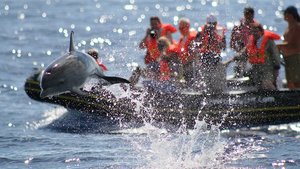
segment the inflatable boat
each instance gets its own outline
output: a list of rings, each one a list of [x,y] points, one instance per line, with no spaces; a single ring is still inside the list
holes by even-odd
[[[241,90],[238,88],[221,93],[210,93],[182,90],[175,92],[163,92],[154,90],[150,90],[145,87],[140,87],[133,89],[132,95],[127,97],[117,98],[114,94],[103,89],[93,89],[89,91],[83,91],[83,94],[71,93],[62,94],[48,98],[40,98],[41,89],[39,79],[41,71],[36,71],[33,75],[28,78],[25,83],[25,91],[29,97],[37,101],[49,103],[63,106],[67,108],[76,110],[98,116],[108,116],[112,118],[123,120],[132,120],[143,121],[147,120],[168,123],[176,125],[186,124],[188,128],[193,128],[196,120],[205,120],[207,123],[220,126],[220,128],[229,128],[252,127],[257,126],[282,124],[296,122],[300,121],[300,91],[284,89],[275,91],[269,91]],[[233,86],[240,86],[246,83],[234,80],[228,80],[226,85]]]

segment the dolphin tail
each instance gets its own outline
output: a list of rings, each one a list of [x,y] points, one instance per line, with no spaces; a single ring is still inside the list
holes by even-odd
[[[122,83],[131,83],[126,79],[118,77],[104,76],[100,77],[102,78],[111,83],[111,84]]]
[[[70,36],[70,41],[69,52],[75,51],[74,43],[73,42],[73,37],[74,33],[75,32],[71,31]]]

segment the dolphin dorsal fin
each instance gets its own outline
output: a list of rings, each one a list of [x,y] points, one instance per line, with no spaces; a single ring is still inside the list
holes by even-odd
[[[69,52],[71,52],[75,51],[74,43],[73,42],[73,37],[74,33],[75,32],[71,31],[70,36],[70,41]]]

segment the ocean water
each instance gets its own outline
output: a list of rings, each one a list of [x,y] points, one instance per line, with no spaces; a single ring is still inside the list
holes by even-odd
[[[184,126],[172,132],[163,127],[158,128],[149,123],[142,124],[137,126],[99,117],[92,117],[54,105],[33,101],[25,94],[23,86],[26,78],[33,73],[34,68],[44,67],[57,57],[68,50],[69,32],[74,29],[76,44],[81,51],[93,47],[99,49],[102,60],[110,70],[106,74],[128,78],[132,70],[131,65],[139,64],[143,66],[143,57],[144,51],[138,49],[138,43],[142,39],[149,24],[149,17],[153,15],[159,15],[164,22],[176,25],[179,18],[183,16],[190,18],[193,27],[197,28],[203,24],[208,13],[216,14],[220,25],[227,26],[227,40],[230,35],[233,24],[241,18],[244,7],[249,5],[255,7],[256,19],[268,29],[275,31],[282,35],[287,25],[283,20],[281,10],[290,5],[295,5],[299,10],[300,4],[299,0],[270,0],[266,1],[256,0],[165,0],[161,1],[111,0],[102,1],[98,0],[76,1],[64,0],[20,0],[16,1],[6,0],[1,0],[0,7],[0,125],[0,168],[120,168],[162,169],[167,168],[253,168],[300,168],[300,123],[272,126],[262,126],[257,128],[221,131],[216,127],[207,128],[207,123],[199,121],[193,130],[186,130]],[[224,55],[224,59],[232,55],[229,48]],[[122,126],[130,126],[123,130]],[[175,34],[175,40],[180,36]]]

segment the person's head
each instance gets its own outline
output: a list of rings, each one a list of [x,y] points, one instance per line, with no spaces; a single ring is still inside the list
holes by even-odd
[[[157,43],[159,51],[163,51],[163,50],[168,48],[171,44],[171,43],[167,37],[163,36],[159,38]]]
[[[251,26],[251,33],[254,37],[256,40],[260,38],[262,35],[263,37],[264,31],[264,30],[261,24],[256,23],[252,23]]]
[[[211,14],[207,16],[206,21],[206,25],[210,27],[216,27],[217,23],[217,18],[213,15]]]
[[[151,29],[156,29],[157,30],[161,28],[161,23],[162,25],[160,18],[156,16],[154,16],[150,18],[150,23]]]
[[[182,35],[184,35],[184,36],[189,34],[190,24],[190,22],[188,18],[181,18],[179,21],[179,30]]]
[[[248,7],[244,8],[244,15],[245,23],[252,23],[254,20],[254,9],[251,7]]]
[[[293,19],[299,22],[300,22],[300,16],[299,16],[297,8],[293,6],[291,6],[287,7],[284,11],[284,19],[287,21],[289,21]]]
[[[98,59],[98,50],[94,48],[90,48],[92,49],[89,49],[87,53],[93,57],[93,58]]]

